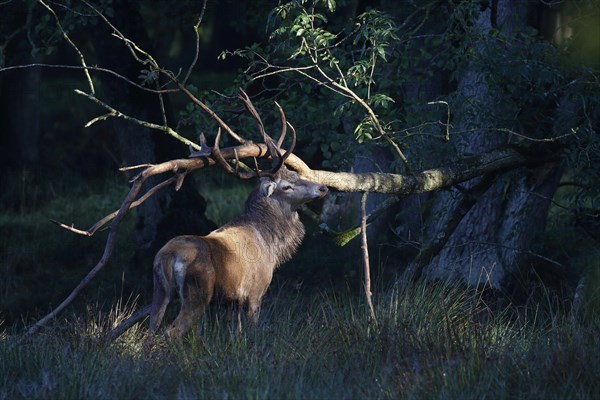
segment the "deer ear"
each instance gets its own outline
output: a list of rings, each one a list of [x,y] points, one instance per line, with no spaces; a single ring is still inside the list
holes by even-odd
[[[273,193],[275,189],[276,185],[277,184],[273,181],[269,179],[263,179],[261,183],[260,188],[261,194],[265,197],[270,197]]]

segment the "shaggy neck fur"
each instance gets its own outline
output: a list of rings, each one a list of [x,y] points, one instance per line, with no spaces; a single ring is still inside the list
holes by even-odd
[[[276,267],[291,258],[301,243],[305,234],[304,226],[300,220],[297,212],[291,209],[289,204],[270,197],[265,197],[257,190],[251,194],[246,202],[244,214],[239,217],[232,223],[249,223],[259,232],[267,246],[270,258],[269,259],[274,261]]]

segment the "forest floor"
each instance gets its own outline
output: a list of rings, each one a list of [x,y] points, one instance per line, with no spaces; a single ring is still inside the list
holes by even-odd
[[[102,340],[107,333],[136,310],[135,302],[120,302],[107,312],[99,311],[101,307],[90,306],[87,312],[56,320],[41,333],[25,341],[19,338],[17,325],[0,327],[0,399],[69,398],[127,399],[132,398],[271,398],[275,399],[374,398],[453,398],[468,399],[497,398],[591,399],[600,398],[600,321],[556,310],[550,298],[545,305],[528,308],[491,310],[477,293],[438,282],[397,285],[375,297],[377,322],[370,321],[367,310],[356,293],[341,293],[332,290],[309,296],[284,290],[268,294],[259,326],[238,334],[233,323],[225,318],[223,307],[211,306],[196,330],[181,341],[169,341],[160,335],[147,347],[143,346],[148,321],[137,324],[114,341]]]
[[[121,399],[136,398],[300,398],[304,399],[343,398],[476,398],[600,398],[600,320],[595,306],[576,315],[548,290],[522,307],[489,305],[482,293],[440,282],[399,284],[386,280],[374,280],[376,322],[370,320],[358,283],[352,287],[326,282],[316,289],[306,282],[330,261],[331,276],[348,275],[354,283],[361,280],[341,262],[340,254],[308,246],[294,259],[295,267],[279,271],[264,303],[259,326],[239,334],[220,306],[211,306],[196,330],[181,341],[169,341],[159,335],[149,347],[143,347],[148,322],[140,322],[114,341],[105,340],[107,333],[143,305],[131,300],[129,293],[141,293],[139,303],[146,302],[152,284],[148,265],[132,265],[134,216],[125,218],[111,263],[95,278],[92,290],[84,290],[75,304],[36,335],[24,341],[20,335],[25,325],[61,301],[97,261],[104,245],[105,231],[88,239],[60,229],[47,220],[52,219],[85,228],[118,207],[127,191],[127,182],[119,176],[90,185],[68,177],[29,184],[25,175],[20,179],[11,179],[12,198],[22,197],[14,204],[0,196],[6,209],[0,214],[0,395],[0,399],[75,398]],[[239,211],[250,187],[229,186],[217,179],[209,185],[198,184],[208,203],[207,216],[221,225]],[[321,236],[308,237],[306,242],[327,244]],[[347,258],[355,253],[344,248]],[[174,306],[169,312],[171,319],[176,311]]]

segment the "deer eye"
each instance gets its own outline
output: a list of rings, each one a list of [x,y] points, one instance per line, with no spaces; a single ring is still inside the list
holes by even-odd
[[[283,187],[282,185],[282,190],[287,191],[291,190],[292,188],[292,186],[290,185],[284,185]]]

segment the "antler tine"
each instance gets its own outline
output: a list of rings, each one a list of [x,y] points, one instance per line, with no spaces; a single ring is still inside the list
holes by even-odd
[[[259,115],[252,102],[247,94],[244,90],[240,88],[241,95],[239,97],[244,103],[246,107],[256,121],[264,140],[270,136],[266,132],[262,120]]]
[[[253,157],[254,164],[255,166],[256,176],[261,176],[261,173],[259,167],[258,162],[256,157]]]
[[[279,111],[280,117],[282,124],[282,131],[277,143],[266,133],[263,123],[251,100],[246,92],[240,88],[240,94],[239,98],[243,101],[246,107],[256,121],[265,143],[268,149],[274,164],[273,168],[267,172],[260,172],[257,167],[257,176],[274,176],[281,168],[284,164],[285,161],[294,150],[296,143],[296,132],[294,128],[287,120],[282,107],[275,101],[275,104]],[[292,129],[292,142],[290,147],[282,157],[280,149],[283,144],[287,131],[287,125]]]
[[[277,142],[277,148],[281,148],[282,145],[286,134],[287,128],[287,122],[285,114],[281,106],[276,101],[274,102],[279,111],[282,124],[282,131],[280,136]]]
[[[239,157],[236,149],[234,147],[235,163],[235,170],[236,176],[239,172],[239,170],[240,164]]]
[[[239,161],[237,158],[237,152],[236,157],[237,163],[236,168],[233,168],[225,159],[220,151],[219,144],[221,136],[221,128],[218,128],[217,136],[216,137],[214,146],[213,146],[211,154],[217,163],[222,167],[229,173],[234,175],[242,179],[250,179],[259,176],[253,172],[251,173],[239,172]]]
[[[290,146],[282,157],[282,163],[286,162],[285,161],[294,150],[296,145],[296,140],[297,138],[295,129],[291,123],[287,122],[287,126],[288,124],[291,129],[292,135],[292,142]]]
[[[277,160],[273,168],[268,172],[261,172],[260,176],[269,176],[273,177],[281,168],[284,165],[285,161],[293,151],[296,145],[296,133],[295,129],[292,124],[286,121],[286,125],[291,128],[292,138],[292,142],[290,146],[283,156],[281,155],[280,150],[280,145],[276,146],[272,139],[270,137],[266,142],[272,155],[273,161]]]
[[[221,136],[221,128],[219,127],[213,148],[211,154],[217,163],[222,167],[229,173],[235,174],[235,169],[225,160],[220,151],[219,144]]]
[[[264,177],[274,177],[284,164],[285,158],[282,157],[279,151],[274,142],[271,138],[267,138],[267,145],[272,154],[272,158],[274,163],[274,167],[270,171],[266,172],[261,171],[259,176]]]

